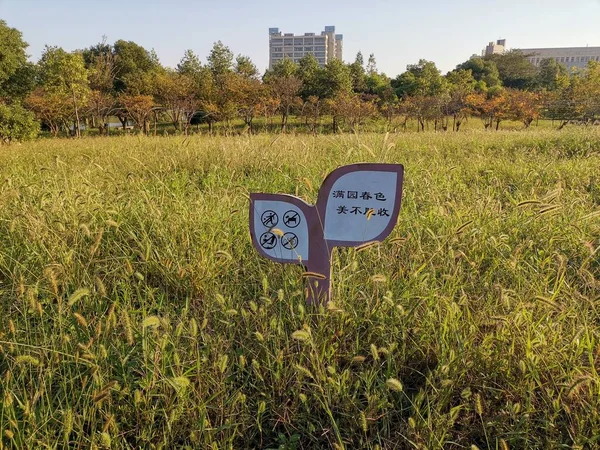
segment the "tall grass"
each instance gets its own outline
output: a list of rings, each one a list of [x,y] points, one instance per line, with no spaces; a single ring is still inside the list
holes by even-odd
[[[594,448],[600,439],[600,133],[595,129],[523,132],[320,136],[197,137],[48,140],[0,150],[0,448],[419,448]],[[334,253],[334,297],[329,307],[311,308],[303,302],[301,268],[276,264],[260,257],[251,246],[247,222],[248,192],[285,192],[314,202],[323,177],[337,166],[359,161],[402,162],[406,167],[405,195],[398,225],[385,244],[361,250],[343,249]]]

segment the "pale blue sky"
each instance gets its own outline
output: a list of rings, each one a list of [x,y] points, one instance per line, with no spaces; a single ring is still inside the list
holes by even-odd
[[[600,0],[464,0],[422,1],[388,0],[260,0],[256,1],[178,0],[0,0],[0,18],[22,31],[33,59],[38,58],[45,44],[61,46],[68,50],[87,47],[100,41],[105,34],[110,42],[120,39],[132,40],[149,49],[154,48],[164,66],[175,66],[187,48],[194,50],[204,62],[213,42],[220,39],[235,52],[249,55],[262,72],[268,64],[268,27],[279,27],[281,31],[298,33],[322,31],[325,25],[336,25],[336,32],[344,35],[344,60],[351,61],[360,49],[367,59],[369,53],[375,53],[379,69],[393,77],[421,58],[432,60],[445,72],[482,50],[489,41],[505,37],[509,47],[600,46]]]

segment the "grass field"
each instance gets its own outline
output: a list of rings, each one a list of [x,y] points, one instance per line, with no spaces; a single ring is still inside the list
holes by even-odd
[[[598,448],[600,437],[600,129],[552,131],[378,134],[330,136],[182,137],[160,138],[136,137],[44,140],[0,149],[0,448],[266,448],[299,449],[316,448],[447,449]],[[304,304],[300,267],[278,265],[260,257],[252,247],[248,229],[248,192],[294,193],[313,203],[324,176],[337,166],[359,161],[404,163],[405,171],[404,199],[398,225],[384,244],[364,250],[344,249],[334,252],[334,298],[328,308],[313,308]]]

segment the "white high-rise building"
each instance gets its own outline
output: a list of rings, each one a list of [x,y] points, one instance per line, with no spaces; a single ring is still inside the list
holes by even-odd
[[[326,26],[319,36],[314,33],[306,33],[302,35],[295,35],[292,33],[283,33],[277,28],[269,28],[269,68],[271,69],[275,63],[285,58],[288,58],[297,63],[300,59],[308,54],[313,54],[321,66],[323,66],[333,59],[342,59],[343,41],[343,35],[339,34],[335,34],[335,26]]]

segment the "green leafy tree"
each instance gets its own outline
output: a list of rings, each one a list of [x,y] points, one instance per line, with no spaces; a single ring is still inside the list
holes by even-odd
[[[86,100],[89,93],[88,75],[83,56],[80,52],[76,53],[69,53],[61,48],[46,46],[39,63],[41,82],[45,90],[51,93],[68,94],[73,106],[76,136],[80,137],[80,110],[82,106],[86,104]]]
[[[24,109],[21,105],[17,104],[8,105],[0,104],[0,143],[10,143],[16,141],[22,141],[36,138],[39,131],[39,122],[36,121],[34,116],[31,112]]]
[[[434,62],[422,60],[417,64],[407,66],[407,71],[397,77],[391,84],[395,89],[398,97],[403,98],[410,96],[435,96],[440,95],[447,90],[446,80],[441,75]]]
[[[559,90],[565,87],[569,84],[569,75],[567,69],[563,65],[558,63],[554,58],[546,58],[541,61],[537,75],[535,85],[540,89],[544,89],[548,91],[554,91]]]
[[[255,79],[259,76],[259,72],[256,66],[248,56],[238,55],[235,60],[234,69],[235,73],[245,78],[251,78]]]
[[[274,65],[272,69],[266,73],[264,79],[271,95],[277,102],[281,116],[281,130],[285,131],[290,114],[293,108],[302,104],[302,100],[299,96],[302,85],[302,80],[297,76],[298,72],[298,65],[286,58]]]
[[[0,20],[0,86],[7,80],[21,67],[25,64],[27,59],[26,50],[28,44],[23,41],[21,32],[14,28],[10,28],[4,20]]]
[[[586,123],[594,123],[600,116],[600,62],[590,61],[580,77],[579,82],[574,86],[575,102],[578,106],[581,117]]]
[[[177,70],[179,73],[189,75],[196,78],[202,69],[202,65],[199,58],[192,50],[188,49],[180,61],[177,66]]]
[[[516,89],[529,89],[534,87],[537,73],[537,69],[528,59],[528,55],[523,54],[521,50],[513,50],[498,54],[488,55],[484,58],[494,62],[497,66],[500,78],[505,87]]]
[[[298,76],[299,66],[290,59],[288,58],[284,58],[273,65],[272,69],[267,71],[263,77],[263,81],[268,82],[270,78],[274,77],[279,78],[288,78],[294,76]]]
[[[485,88],[494,88],[502,85],[499,72],[495,62],[491,60],[478,57],[474,57],[457,66],[456,70],[470,70],[475,80],[484,83],[481,85],[482,89],[480,90],[485,90]]]
[[[375,57],[373,53],[372,52],[369,56],[368,63],[367,61],[366,71],[367,75],[373,75],[371,74],[377,73],[377,66]]]
[[[306,101],[311,97],[322,97],[322,88],[320,81],[323,77],[322,73],[323,69],[319,66],[318,61],[315,56],[309,53],[299,60],[297,74],[302,82],[302,86],[300,94],[302,98]]]
[[[340,60],[338,59],[333,59],[327,63],[324,69],[321,73],[321,79],[320,83],[322,91],[323,98],[333,98],[343,94],[351,94],[353,85],[351,73],[349,67]]]
[[[123,92],[127,90],[133,79],[136,82],[146,74],[158,68],[160,64],[154,52],[149,51],[132,41],[119,40],[114,43],[113,48],[116,66],[114,88],[117,93]]]
[[[16,29],[9,27],[5,21],[0,20],[0,100],[7,102],[20,102],[35,86],[35,66],[27,62],[26,48],[29,45],[23,41],[21,32]]]
[[[376,72],[372,72],[367,74],[366,79],[366,93],[374,95],[380,96],[383,91],[390,87],[391,81],[385,74]]]
[[[366,75],[364,65],[364,59],[362,53],[359,51],[356,56],[355,61],[349,65],[350,73],[351,73],[353,90],[355,93],[359,93],[366,92],[367,88],[366,79]]]
[[[114,51],[112,46],[107,43],[104,37],[103,41],[82,51],[82,55],[84,59],[85,65],[88,70],[88,77],[91,89],[100,91],[106,94],[114,94],[115,82],[117,75],[119,69],[117,65],[117,56]]]
[[[478,90],[478,83],[473,76],[471,70],[463,70],[461,69],[450,72],[445,76],[448,83],[448,88],[449,94],[447,103],[444,106],[445,114],[453,118],[453,130],[458,131],[463,121],[468,117],[470,109],[467,99],[469,95]]]
[[[233,54],[229,48],[220,41],[213,44],[213,46],[207,59],[209,69],[210,69],[214,76],[218,78],[220,76],[231,71],[233,64]]]
[[[18,68],[4,83],[0,85],[0,99],[4,99],[4,101],[12,103],[15,102],[19,103],[31,92],[36,88],[38,69],[36,65],[27,61],[26,63]]]

